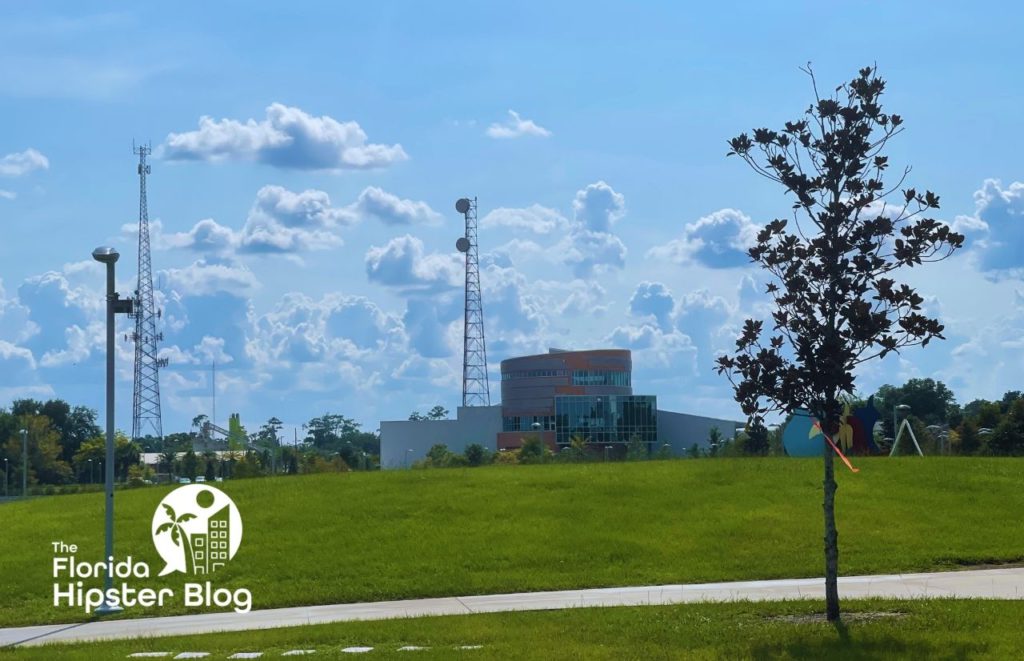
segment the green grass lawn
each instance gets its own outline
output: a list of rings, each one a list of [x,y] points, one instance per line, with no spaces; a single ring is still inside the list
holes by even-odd
[[[251,589],[254,608],[436,596],[612,586],[817,576],[822,574],[821,460],[775,459],[722,459],[631,463],[527,466],[320,475],[227,482],[221,485],[241,509],[245,531],[239,555],[214,576],[217,587]],[[843,575],[954,568],[960,565],[1024,561],[1024,488],[1024,459],[931,458],[857,459],[861,472],[855,475],[840,468],[837,513],[840,535],[840,570]],[[0,505],[0,626],[86,620],[82,611],[52,607],[51,541],[78,543],[80,557],[95,561],[102,558],[103,498],[99,493],[37,499]],[[155,574],[162,566],[148,534],[154,510],[169,486],[117,492],[117,554],[147,561]],[[131,609],[124,616],[164,615],[187,611],[178,604],[162,610]],[[146,587],[172,586],[180,593],[183,576],[146,581]]]
[[[0,649],[0,661],[38,659],[86,660],[126,658],[128,654],[147,651],[211,653],[209,659],[223,659],[237,652],[264,651],[263,659],[280,657],[281,652],[296,649],[317,650],[309,659],[354,658],[341,649],[352,646],[374,647],[373,651],[355,658],[446,659],[747,659],[963,659],[967,658],[1018,659],[1024,656],[1024,637],[1020,632],[1024,602],[930,600],[926,601],[859,601],[846,603],[846,622],[841,629],[812,618],[821,608],[812,602],[718,604],[578,609],[544,612],[526,612],[343,623],[248,632],[33,648]],[[430,648],[413,652],[398,650],[408,645]]]

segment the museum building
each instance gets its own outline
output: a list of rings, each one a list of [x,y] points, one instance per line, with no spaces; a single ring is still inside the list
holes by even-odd
[[[454,452],[462,452],[468,444],[479,443],[493,452],[520,448],[525,436],[536,434],[555,452],[569,445],[573,436],[582,436],[590,447],[617,456],[624,455],[628,443],[639,441],[652,454],[664,449],[674,455],[681,455],[694,444],[705,446],[712,427],[717,427],[724,439],[731,439],[742,424],[733,421],[659,410],[656,395],[634,394],[632,384],[632,363],[630,350],[608,349],[573,351],[550,349],[547,353],[507,359],[501,362],[501,405],[459,408],[455,420],[403,421],[382,421],[381,426],[381,464],[383,468],[401,468],[423,458],[431,446],[441,442]]]

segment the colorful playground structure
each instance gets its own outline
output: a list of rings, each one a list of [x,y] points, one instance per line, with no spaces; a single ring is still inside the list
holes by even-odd
[[[880,454],[881,450],[874,441],[873,434],[874,427],[881,416],[875,407],[872,395],[864,406],[853,409],[847,404],[844,410],[840,428],[834,440],[843,453],[858,455],[873,455]],[[796,410],[785,423],[782,441],[787,455],[797,457],[820,456],[825,450],[826,444],[814,417],[804,410]]]

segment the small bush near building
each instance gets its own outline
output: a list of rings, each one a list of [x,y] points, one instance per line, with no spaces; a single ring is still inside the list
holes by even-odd
[[[469,466],[479,466],[489,462],[489,453],[482,445],[474,443],[467,446],[464,451],[464,456],[466,461]]]
[[[513,465],[518,463],[518,453],[511,450],[501,450],[494,455],[493,462],[494,464],[509,465]]]
[[[546,446],[538,435],[530,435],[522,439],[522,445],[519,450],[518,455],[518,461],[522,464],[533,464],[542,463],[550,456],[550,452]]]

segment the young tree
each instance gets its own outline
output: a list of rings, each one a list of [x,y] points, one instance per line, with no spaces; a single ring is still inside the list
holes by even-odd
[[[14,426],[8,430],[9,437],[0,441],[6,440],[6,446],[3,451],[3,455],[9,458],[11,476],[17,475],[20,483],[23,463],[22,443],[20,429],[27,430],[27,448],[28,454],[27,483],[32,484],[65,484],[73,481],[74,475],[70,465],[61,458],[60,435],[45,415],[26,413],[17,418]],[[31,402],[35,400],[21,400],[14,405],[23,402]]]
[[[209,421],[208,415],[203,414],[199,414],[193,418],[191,424],[193,431],[193,436],[198,437],[204,435],[204,427]]]
[[[177,458],[177,453],[173,450],[167,449],[160,453],[158,467],[166,470],[173,481],[175,465]]]
[[[986,448],[988,453],[996,455],[1019,455],[1024,454],[1024,399],[1015,399],[1010,406],[1008,412],[1002,418],[992,433],[986,440]]]
[[[445,419],[449,416],[449,411],[441,405],[436,405],[426,415],[427,419],[434,420],[440,420]]]
[[[280,432],[283,426],[282,421],[275,417],[271,417],[260,429],[257,433],[257,438],[260,446],[270,448],[280,446]]]
[[[446,444],[434,444],[427,453],[427,457],[431,465],[437,467],[443,467],[447,465],[452,454]]]
[[[708,456],[715,457],[722,447],[722,436],[720,431],[716,425],[709,430],[707,442],[708,442]]]
[[[166,434],[163,438],[162,446],[157,451],[185,452],[189,449],[194,447],[195,443],[195,438],[190,434],[183,432],[173,432],[175,433]]]
[[[981,441],[978,432],[978,427],[969,419],[965,419],[959,428],[959,440],[958,453],[964,455],[972,455],[977,453],[981,446]]]
[[[999,402],[983,402],[978,409],[976,416],[973,419],[979,430],[986,428],[991,430],[997,427],[1001,420],[1002,416]]]
[[[647,444],[641,441],[639,437],[634,435],[628,440],[626,456],[628,461],[635,461],[647,459],[649,455]]]
[[[302,426],[308,430],[306,441],[318,449],[330,451],[337,451],[340,447],[342,438],[359,430],[360,424],[355,421],[342,415],[326,413],[322,416],[314,418]]]
[[[764,456],[769,453],[770,445],[769,431],[760,419],[755,419],[747,424],[742,444],[739,449],[742,454],[754,456]]]
[[[518,461],[522,464],[530,464],[543,463],[550,453],[538,434],[530,434],[521,439],[522,443],[518,453]]]
[[[182,459],[182,468],[184,475],[194,482],[198,471],[199,463],[198,457],[194,451],[190,449],[185,454]]]
[[[570,436],[569,453],[572,460],[579,462],[587,460],[587,446],[591,439],[580,433],[576,433]]]
[[[883,413],[881,420],[885,434],[890,437],[894,437],[891,415],[885,415],[885,412],[892,412],[893,406],[901,404],[909,405],[912,413],[923,421],[925,425],[942,424],[947,422],[956,405],[954,394],[944,383],[929,378],[923,379],[909,379],[903,386],[897,387],[887,384],[880,387],[875,396],[879,411]]]
[[[763,320],[747,319],[737,342],[735,354],[718,357],[718,371],[728,375],[745,415],[761,417],[771,411],[791,412],[800,407],[811,411],[831,438],[839,429],[842,394],[854,394],[854,370],[857,365],[942,336],[943,325],[921,313],[922,297],[911,288],[888,277],[893,271],[947,258],[965,239],[944,224],[921,215],[940,206],[936,194],[905,188],[894,205],[886,201],[910,173],[908,167],[896,185],[887,189],[882,180],[889,160],[882,152],[890,139],[901,131],[902,117],[884,112],[879,101],[886,85],[873,66],[861,69],[858,76],[828,96],[820,97],[812,70],[807,68],[816,96],[802,119],[786,123],[781,132],[761,128],[729,140],[730,155],[737,155],[757,173],[781,185],[793,198],[793,228],[786,219],[773,220],[759,232],[747,255],[771,276],[766,289],[774,304],[772,333],[765,333]],[[827,616],[832,622],[840,617],[837,587],[838,543],[834,512],[836,487],[832,451],[824,451],[824,534]]]
[[[486,462],[489,457],[489,453],[485,447],[477,443],[473,443],[465,447],[464,451],[464,455],[469,466],[479,466]]]

